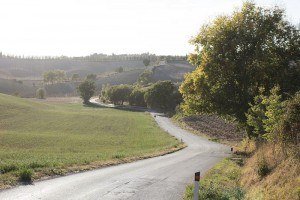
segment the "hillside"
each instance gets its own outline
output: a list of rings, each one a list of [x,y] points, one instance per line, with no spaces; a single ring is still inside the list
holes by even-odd
[[[12,78],[21,79],[19,78],[26,79],[41,78],[43,73],[50,70],[58,69],[66,71],[67,75],[71,76],[72,74],[77,73],[83,77],[91,73],[96,73],[94,74],[110,71],[114,71],[117,67],[122,67],[126,69],[130,69],[143,68],[144,66],[142,60],[115,61],[93,61],[83,60],[61,59],[26,59],[8,58],[0,57],[0,73],[2,77]]]
[[[38,179],[45,176],[59,175],[74,171],[89,169],[139,159],[144,157],[153,156],[177,149],[179,142],[175,139],[160,129],[149,115],[143,112],[134,112],[95,107],[85,107],[81,104],[73,103],[62,103],[36,102],[6,95],[0,94],[0,172],[0,188],[16,184],[24,170],[29,170],[33,172],[33,178]]]
[[[70,77],[74,73],[79,73],[83,78],[86,74],[93,73],[98,75],[96,83],[99,90],[103,84],[117,85],[118,84],[132,84],[136,82],[140,74],[145,70],[142,61],[113,61],[89,62],[91,65],[87,63],[78,61],[60,62],[56,60],[34,61],[34,66],[28,66],[30,62],[25,59],[24,63],[20,61],[22,59],[14,59],[10,60],[7,58],[0,58],[0,64],[2,60],[2,65],[0,65],[0,92],[11,95],[15,95],[23,97],[34,97],[37,89],[41,87],[45,87],[47,96],[73,96],[77,95],[76,90],[78,83],[69,81],[62,83],[49,84],[44,86],[41,77],[43,72],[50,69],[64,69]],[[153,71],[153,81],[166,80],[170,80],[174,82],[181,82],[185,74],[192,71],[195,68],[186,61],[176,60],[178,61],[168,61],[161,65],[150,67]],[[123,66],[125,71],[121,73],[116,73],[114,69],[121,66]],[[27,76],[25,76],[20,72],[24,72],[25,69]],[[14,69],[18,71],[18,73],[13,73]]]
[[[155,81],[164,80],[170,80],[174,82],[182,82],[185,74],[193,71],[194,69],[195,68],[186,61],[170,61],[163,65],[155,66],[153,69],[153,75],[152,79]]]

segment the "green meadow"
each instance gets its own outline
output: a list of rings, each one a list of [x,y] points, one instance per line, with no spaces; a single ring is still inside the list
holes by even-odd
[[[78,103],[62,103],[58,104],[43,102],[39,102],[1,94],[0,96],[0,189],[12,185],[17,184],[23,173],[30,174],[34,180],[45,176],[49,176],[65,174],[69,172],[90,169],[117,163],[125,162],[150,156],[162,154],[175,149],[180,146],[179,142],[158,127],[155,122],[149,114],[142,112],[136,112],[97,107],[88,107]]]

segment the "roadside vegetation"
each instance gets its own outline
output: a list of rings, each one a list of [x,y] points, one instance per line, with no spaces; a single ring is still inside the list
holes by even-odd
[[[184,81],[179,88],[183,98],[183,102],[178,110],[177,117],[196,132],[206,133],[214,139],[234,140],[235,134],[243,133],[243,137],[236,137],[240,142],[234,147],[236,155],[230,160],[226,160],[214,168],[205,176],[200,189],[200,199],[257,199],[270,200],[279,199],[283,200],[300,199],[300,110],[300,31],[285,19],[284,10],[277,7],[265,9],[257,6],[251,2],[245,2],[241,9],[237,10],[231,15],[218,17],[212,22],[202,27],[199,34],[191,41],[195,46],[195,53],[189,56],[190,62],[197,67],[195,71],[186,75]],[[219,131],[213,127],[221,128],[219,119],[211,116],[220,116],[224,122],[232,122],[243,131],[229,130]],[[191,199],[191,187],[189,186],[186,193],[186,198]],[[234,172],[226,173],[232,169],[238,169],[240,175],[234,176]],[[237,166],[232,161],[239,155]],[[207,124],[208,118],[212,126],[207,130]],[[230,176],[234,177],[232,183]]]
[[[86,106],[75,103],[70,104],[66,103],[54,104],[27,100],[16,97],[0,94],[0,166],[0,188],[4,188],[16,184],[20,181],[30,181],[49,176],[59,175],[116,164],[167,153],[181,148],[181,143],[159,128],[151,117],[147,113],[141,112],[120,111],[120,110]]]
[[[227,158],[219,163],[206,173],[205,177],[200,179],[199,196],[199,200],[227,200],[234,199],[236,200],[243,199],[245,192],[241,186],[239,182],[241,175],[242,170],[238,160],[231,159]],[[185,200],[193,200],[193,194],[194,186],[192,185],[188,185],[184,197]]]

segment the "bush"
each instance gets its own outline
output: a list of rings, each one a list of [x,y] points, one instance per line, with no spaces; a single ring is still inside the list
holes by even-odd
[[[39,88],[36,92],[36,97],[39,99],[45,99],[46,92],[45,89],[41,88]]]
[[[33,171],[30,169],[24,168],[20,170],[19,175],[20,181],[25,182],[31,182],[32,180]]]
[[[5,165],[1,165],[0,168],[0,174],[3,173],[1,174],[7,173],[13,171],[15,171],[19,168],[14,164],[3,164]]]
[[[257,174],[258,174],[260,178],[262,178],[269,174],[270,172],[271,171],[267,162],[265,159],[266,158],[262,158],[258,161],[257,166]]]

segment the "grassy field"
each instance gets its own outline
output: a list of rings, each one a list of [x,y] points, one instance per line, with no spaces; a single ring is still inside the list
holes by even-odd
[[[36,102],[11,96],[0,94],[0,179],[0,188],[16,184],[23,173],[32,172],[34,179],[47,176],[64,174],[69,172],[95,168],[102,166],[148,157],[168,152],[180,147],[179,142],[173,137],[162,131],[156,124],[149,114],[141,112],[134,112],[117,110],[105,108],[99,108],[85,107],[77,103],[58,103]]]

